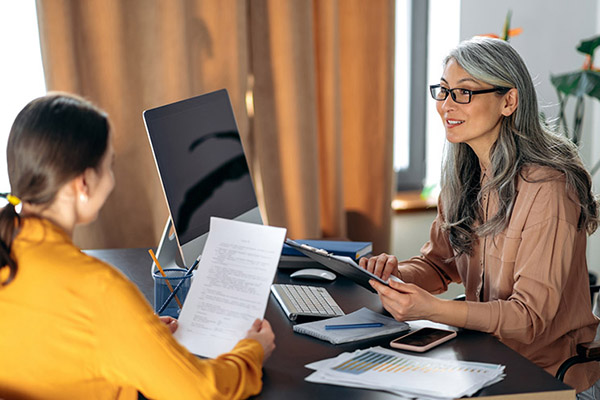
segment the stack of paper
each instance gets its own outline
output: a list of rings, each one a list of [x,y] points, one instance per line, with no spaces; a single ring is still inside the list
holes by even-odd
[[[442,399],[470,396],[482,388],[498,382],[504,378],[504,366],[502,365],[452,360],[443,360],[418,356],[411,356],[381,347],[374,347],[369,349],[359,350],[352,353],[343,353],[335,358],[319,361],[305,366],[316,371],[307,377],[305,381],[387,391],[403,397],[413,398]]]

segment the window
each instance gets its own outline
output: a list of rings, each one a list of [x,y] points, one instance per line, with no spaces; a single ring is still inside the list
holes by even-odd
[[[30,101],[34,98],[44,95],[46,91],[42,65],[35,1],[29,0],[21,1],[0,2],[0,45],[3,55],[3,61],[0,65],[0,88],[2,95],[0,99],[0,147],[2,155],[0,165],[0,192],[7,192],[11,190],[8,180],[6,160],[6,144],[10,129],[18,112]]]
[[[425,98],[427,56],[425,43],[427,36],[427,18],[428,0],[397,0],[396,7],[396,46],[394,106],[394,169],[396,174],[397,190],[421,190],[425,176],[425,142],[424,138],[425,126]]]
[[[427,93],[426,116],[426,167],[425,186],[439,185],[443,152],[445,140],[445,131],[436,108],[435,101],[431,99],[428,92],[428,85],[439,83],[443,71],[442,66],[443,60],[448,54],[460,41],[460,0],[429,0],[429,36],[427,52],[428,64],[427,83],[424,89]]]
[[[428,94],[428,85],[439,82],[442,71],[442,60],[459,41],[460,29],[460,0],[397,0],[396,9],[396,45],[394,135],[394,167],[398,191],[409,190],[419,190],[426,186],[434,186],[439,183],[441,162],[445,140],[444,131],[435,107]]]

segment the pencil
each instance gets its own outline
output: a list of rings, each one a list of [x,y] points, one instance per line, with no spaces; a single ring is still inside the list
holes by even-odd
[[[158,261],[152,249],[149,249],[148,251],[154,261],[162,276],[165,277],[165,281],[171,293],[173,292],[173,288],[169,280],[167,278],[166,280],[166,275],[164,271]],[[175,299],[180,310],[182,308],[182,304],[176,294]]]

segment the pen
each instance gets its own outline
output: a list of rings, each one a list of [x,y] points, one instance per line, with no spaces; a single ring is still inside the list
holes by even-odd
[[[327,330],[342,329],[347,329],[368,328],[381,327],[385,325],[382,323],[359,323],[355,324],[351,324],[333,325],[325,325],[325,329]]]

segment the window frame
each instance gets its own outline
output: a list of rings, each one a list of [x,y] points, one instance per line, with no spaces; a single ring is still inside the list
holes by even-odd
[[[427,108],[428,50],[428,24],[429,0],[410,0],[411,4],[410,53],[410,65],[409,74],[410,85],[409,89],[410,97],[409,124],[409,158],[408,167],[396,172],[396,191],[423,190],[426,174],[426,140],[427,136],[426,123]]]

